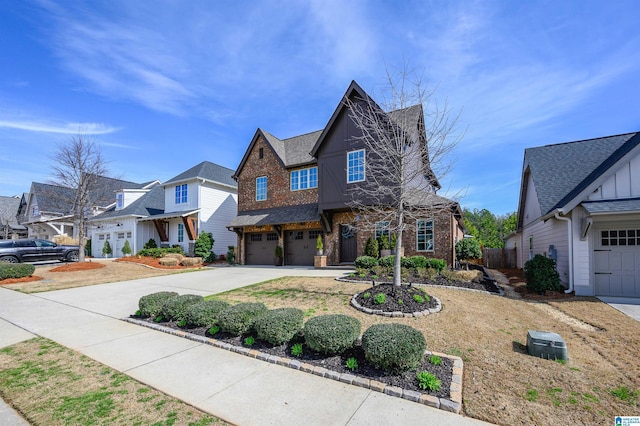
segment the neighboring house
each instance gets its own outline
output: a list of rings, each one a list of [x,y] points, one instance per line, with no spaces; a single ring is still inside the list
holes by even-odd
[[[29,238],[53,239],[53,237],[65,235],[77,239],[78,232],[72,213],[74,204],[75,194],[74,190],[66,187],[43,183],[33,182],[29,194],[22,197],[19,213],[21,218],[21,224],[27,227]],[[141,188],[145,185],[107,177],[99,176],[96,189],[92,194],[92,205],[85,207],[86,217],[90,218],[105,211],[115,204],[114,193],[125,188]]]
[[[507,240],[507,248],[517,247],[518,268],[537,253],[557,259],[557,269],[563,282],[569,291],[574,290],[576,295],[640,297],[640,132],[525,149],[518,213],[518,231]]]
[[[345,99],[367,99],[368,95],[353,81],[324,129],[314,132],[282,140],[261,129],[257,130],[234,175],[238,183],[238,216],[228,227],[238,234],[239,247],[238,260],[244,264],[273,264],[275,246],[280,245],[284,250],[284,263],[290,265],[313,265],[316,248],[315,242],[318,235],[323,236],[328,265],[350,263],[363,254],[366,241],[369,237],[389,233],[388,223],[379,222],[374,230],[359,228],[360,216],[352,212],[347,187],[366,180],[366,166],[362,160],[367,156],[363,142],[355,142],[353,136],[358,132],[351,118]],[[434,196],[438,201],[450,203],[451,208],[436,217],[427,217],[416,223],[410,223],[404,234],[405,255],[421,254],[430,257],[444,258],[451,265],[455,260],[454,243],[463,236],[462,213],[458,204],[442,197]],[[407,133],[416,135],[418,141],[427,144],[423,126],[419,126],[423,113],[420,105],[402,111],[415,115],[415,120],[406,120],[416,126]],[[425,178],[433,182],[433,194],[440,187],[429,168],[427,158],[423,165]],[[416,158],[421,161],[426,159],[418,153]],[[390,112],[391,118],[400,112]]]
[[[10,197],[4,196],[0,196],[0,239],[8,239],[27,238],[27,230],[25,226],[19,224],[18,220],[21,198],[17,196]]]
[[[114,194],[117,201],[114,208],[92,219],[91,223],[99,228],[93,230],[92,251],[94,256],[101,256],[104,241],[110,239],[114,257],[122,256],[121,247],[128,239],[133,253],[139,251],[149,239],[154,239],[159,247],[166,246],[180,245],[186,253],[193,255],[194,244],[200,232],[210,232],[215,240],[213,249],[214,253],[225,253],[228,247],[236,244],[236,237],[226,230],[226,225],[235,218],[237,211],[237,184],[232,178],[233,170],[218,165],[210,162],[204,161],[164,183],[147,190],[142,193],[131,190],[122,190]]]

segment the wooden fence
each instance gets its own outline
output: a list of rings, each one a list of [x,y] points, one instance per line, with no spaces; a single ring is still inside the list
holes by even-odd
[[[516,249],[483,248],[483,265],[488,268],[517,268],[517,264]]]

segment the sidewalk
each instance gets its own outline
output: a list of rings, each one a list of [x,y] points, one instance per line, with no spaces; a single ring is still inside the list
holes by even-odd
[[[135,311],[140,296],[163,290],[206,295],[285,275],[318,275],[318,271],[294,268],[222,268],[191,274],[182,274],[27,295],[0,288],[0,348],[31,337],[31,333],[48,338],[84,354],[117,370],[229,422],[242,425],[354,425],[397,424],[479,425],[486,423],[369,390],[323,378],[124,322],[119,320]],[[320,271],[320,276],[341,275],[342,271]]]

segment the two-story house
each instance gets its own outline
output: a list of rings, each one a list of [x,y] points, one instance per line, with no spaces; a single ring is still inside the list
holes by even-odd
[[[92,251],[94,256],[100,256],[105,240],[110,240],[114,257],[120,257],[123,244],[127,239],[133,253],[139,251],[149,239],[154,239],[158,246],[167,246],[180,245],[186,253],[193,254],[194,243],[200,232],[211,232],[215,241],[213,252],[225,253],[228,246],[234,246],[236,242],[235,236],[227,231],[226,226],[237,214],[237,184],[232,178],[233,170],[218,165],[210,162],[204,161],[176,176],[163,184],[156,183],[143,189],[123,189],[114,193],[116,204],[112,209],[92,219],[91,223],[94,227],[92,239]]]
[[[19,224],[18,220],[21,198],[17,196],[10,197],[0,196],[0,239],[10,239],[25,238],[27,233],[26,227]]]
[[[310,133],[282,140],[261,129],[257,130],[234,175],[239,187],[238,215],[228,228],[238,233],[239,261],[244,264],[272,264],[275,246],[283,246],[285,265],[313,265],[316,237],[322,235],[324,242],[324,250],[330,265],[353,262],[358,256],[363,254],[366,241],[371,236],[389,235],[389,223],[382,221],[372,229],[361,226],[360,215],[354,212],[350,188],[367,180],[366,145],[356,137],[359,131],[352,119],[348,100],[368,99],[368,95],[356,82],[352,82],[324,129]],[[419,254],[445,259],[451,265],[455,258],[454,246],[457,239],[462,238],[461,210],[458,204],[434,194],[440,188],[428,165],[428,160],[419,149],[415,156],[424,169],[424,178],[433,181],[431,199],[451,205],[439,214],[410,223],[404,233],[405,255]],[[418,140],[426,144],[421,106],[404,110],[402,114],[416,114],[415,119],[402,121],[415,125],[407,132],[418,135]],[[390,112],[391,119],[399,112]]]

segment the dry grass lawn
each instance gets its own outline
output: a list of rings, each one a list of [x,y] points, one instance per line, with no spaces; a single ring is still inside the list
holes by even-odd
[[[640,323],[594,298],[573,298],[547,302],[508,298],[476,292],[432,287],[428,289],[429,294],[438,297],[444,306],[442,312],[422,318],[392,319],[364,314],[348,306],[350,297],[369,286],[360,284],[343,283],[327,278],[284,278],[225,293],[214,297],[234,302],[259,301],[270,307],[298,307],[311,316],[329,313],[343,313],[359,318],[364,330],[372,324],[391,321],[407,324],[424,332],[428,349],[461,356],[465,362],[463,389],[463,409],[465,415],[503,425],[555,425],[578,424],[592,425],[613,424],[615,416],[640,414],[640,360],[637,353],[640,348]],[[569,361],[565,364],[526,355],[527,330],[558,332],[567,342]]]

